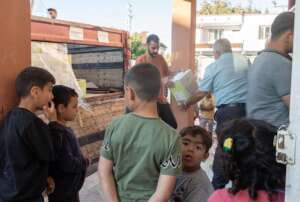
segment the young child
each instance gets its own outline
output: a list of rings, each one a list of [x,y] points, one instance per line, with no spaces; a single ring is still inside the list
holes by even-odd
[[[54,102],[57,113],[57,122],[54,126],[52,135],[53,145],[55,153],[55,161],[50,164],[50,170],[49,175],[54,179],[55,185],[55,189],[53,193],[49,195],[49,202],[79,202],[79,197],[78,193],[82,186],[85,178],[86,171],[89,161],[85,158],[83,156],[80,150],[79,145],[72,129],[67,127],[66,124],[69,121],[73,121],[76,117],[78,109],[78,96],[74,89],[62,85],[58,85],[53,87]]]
[[[16,92],[20,100],[19,105],[8,113],[2,124],[0,139],[1,146],[0,155],[1,159],[0,168],[0,202],[6,202],[10,201],[19,202],[43,202],[42,192],[45,190],[47,184],[48,170],[49,163],[53,160],[53,149],[50,137],[50,131],[52,124],[47,125],[39,118],[34,114],[39,110],[44,109],[45,114],[50,121],[56,121],[56,114],[53,104],[49,109],[48,104],[53,99],[52,88],[55,82],[55,78],[47,71],[43,69],[35,67],[27,67],[17,76],[16,83]]]
[[[198,126],[192,126],[183,129],[180,133],[181,134],[182,146],[183,172],[176,180],[176,187],[170,201],[173,202],[206,202],[213,191],[213,188],[209,179],[205,172],[201,168],[201,162],[206,160],[209,155],[209,150],[212,144],[212,140],[211,135],[207,131],[202,128]]]
[[[156,67],[150,64],[143,63],[137,65],[130,69],[125,78],[125,99],[126,105],[132,112],[114,120],[107,129],[103,145],[101,151],[101,155],[99,163],[99,176],[106,202],[114,202],[118,201],[125,202],[129,201],[150,202],[164,202],[168,201],[176,182],[176,175],[180,173],[181,165],[180,138],[176,131],[159,118],[156,104],[160,89],[160,74]]]
[[[227,123],[226,127],[223,128],[221,132],[220,142],[223,147],[223,159],[225,172],[227,179],[231,181],[232,185],[230,189],[222,189],[215,191],[208,201],[211,202],[254,202],[284,202],[284,194],[278,190],[284,188],[285,166],[276,162],[275,157],[275,148],[273,144],[274,137],[276,134],[276,128],[262,121],[246,119],[240,119]]]
[[[213,132],[213,128],[215,109],[213,98],[211,94],[209,93],[208,95],[203,98],[200,104],[200,107],[199,123],[200,126],[205,129],[211,133]]]

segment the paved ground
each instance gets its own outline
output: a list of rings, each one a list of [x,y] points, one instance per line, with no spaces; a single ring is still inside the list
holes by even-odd
[[[104,202],[100,189],[99,180],[98,182],[98,177],[97,173],[94,173],[94,174],[87,177],[83,186],[83,187],[80,192],[80,201],[83,202]]]
[[[100,189],[101,189],[99,184],[98,181],[98,176],[96,172],[85,179],[85,182],[79,194],[80,196],[80,202],[104,202]],[[44,197],[44,202],[48,202],[47,196],[45,199]]]

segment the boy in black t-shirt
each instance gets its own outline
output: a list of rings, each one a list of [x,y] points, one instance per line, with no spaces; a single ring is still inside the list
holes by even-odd
[[[78,109],[78,96],[74,89],[60,85],[53,87],[54,102],[57,113],[57,121],[53,130],[52,137],[55,156],[55,160],[52,164],[51,162],[49,175],[54,179],[55,185],[55,189],[53,193],[49,195],[49,202],[78,202],[79,200],[78,193],[84,182],[86,169],[90,161],[84,158],[80,150],[78,142],[71,128],[66,127],[66,123],[75,119]]]
[[[43,109],[46,116],[50,121],[56,121],[56,115],[53,103],[49,106],[53,97],[52,92],[52,87],[55,83],[55,78],[46,70],[36,67],[28,67],[21,72],[17,77],[16,82],[16,88],[17,94],[20,100],[19,105],[8,113],[3,122],[1,127],[0,140],[1,147],[0,152],[0,202],[6,202],[10,201],[19,202],[43,202],[42,193],[46,187],[47,183],[48,169],[49,164],[53,159],[53,149],[50,137],[50,129],[52,128],[53,122],[48,125],[35,115],[35,112]]]

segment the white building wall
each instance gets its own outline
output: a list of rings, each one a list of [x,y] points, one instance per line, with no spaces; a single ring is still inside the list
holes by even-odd
[[[204,34],[202,30],[197,28],[196,31],[196,35],[195,40],[196,38],[196,44],[199,44],[201,42],[206,41],[205,35]]]
[[[234,14],[235,15],[198,15],[196,21],[197,19],[197,26],[204,26],[204,27],[216,25],[220,25],[221,22],[224,25],[236,25],[241,24],[242,20],[242,17],[243,16]]]
[[[271,14],[269,15],[246,15],[244,19],[244,23],[241,30],[241,34],[243,39],[243,47],[244,51],[259,51],[265,48],[266,40],[260,40],[259,37],[259,27],[262,26],[271,26],[272,23],[276,15]]]
[[[227,35],[231,35],[231,30],[235,29],[240,29],[240,28],[242,21],[242,16],[240,15],[221,15],[203,16],[199,15],[198,17],[197,15],[197,25],[196,34],[198,35],[199,32],[199,37],[196,36],[196,42],[197,44],[202,43],[208,43],[208,42],[212,43],[215,41],[210,41],[207,36],[208,36],[208,30],[215,29],[222,29],[224,30],[223,34]]]
[[[197,17],[196,42],[196,44],[211,44],[215,42],[208,39],[208,30],[214,29],[223,30],[222,38],[227,38],[233,43],[238,43],[243,44],[243,51],[256,52],[262,50],[265,46],[266,40],[259,40],[259,26],[271,26],[274,19],[277,15],[275,14],[250,14],[245,16],[239,15],[201,16]],[[195,51],[201,51],[199,48]],[[207,50],[202,50],[203,51],[208,51]]]
[[[244,42],[242,40],[242,36],[240,31],[230,30],[225,30],[225,31],[222,37],[225,38],[226,38],[232,43],[240,43]]]
[[[233,51],[245,53],[248,55],[250,60],[253,61],[256,56],[256,52],[260,51],[265,48],[266,40],[259,40],[259,26],[271,26],[272,23],[277,14],[250,14],[245,16],[239,15],[229,15],[207,16],[197,16],[196,43],[197,44],[203,44],[205,45],[214,43],[214,41],[208,39],[208,30],[216,29],[223,30],[222,38],[228,38],[232,44],[241,44],[242,48],[233,48]],[[214,61],[212,54],[212,48],[207,47],[205,48],[200,48],[196,48],[197,60],[197,73],[198,77],[202,78],[204,73],[207,66]]]

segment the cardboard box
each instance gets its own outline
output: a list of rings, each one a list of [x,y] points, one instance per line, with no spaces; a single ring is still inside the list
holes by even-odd
[[[184,103],[193,95],[197,92],[198,88],[196,77],[190,69],[187,70],[183,72],[180,72],[173,77],[172,82],[174,82],[174,87],[170,88],[170,90],[175,99],[179,105]]]

